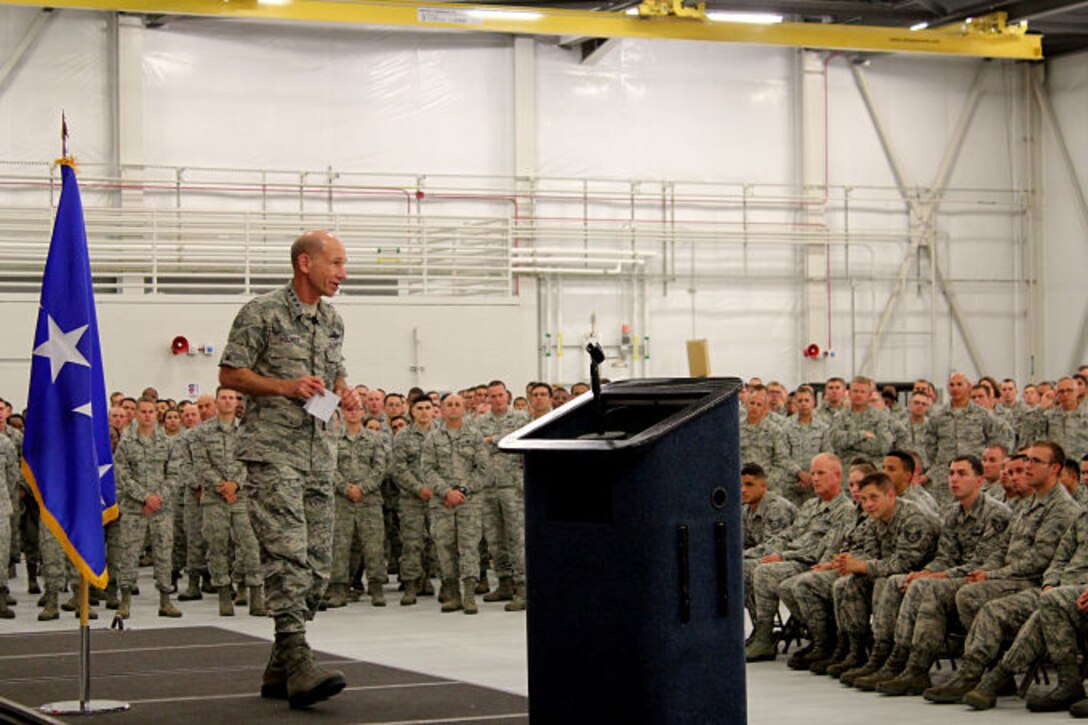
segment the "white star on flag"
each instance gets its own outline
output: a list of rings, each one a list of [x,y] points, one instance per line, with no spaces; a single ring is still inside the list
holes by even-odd
[[[83,405],[73,409],[72,412],[84,415],[88,417],[93,419],[93,411],[92,404],[89,400],[87,403]]]
[[[77,346],[84,333],[88,328],[87,324],[64,333],[51,316],[47,314],[49,333],[48,340],[34,349],[33,354],[50,358],[52,382],[55,382],[61,370],[66,363],[71,363],[89,367],[91,365],[78,350]]]

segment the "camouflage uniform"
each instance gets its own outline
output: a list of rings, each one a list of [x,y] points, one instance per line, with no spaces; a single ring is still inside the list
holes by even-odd
[[[1056,442],[1063,448],[1066,458],[1074,460],[1079,462],[1082,456],[1088,452],[1088,414],[1082,406],[1068,412],[1058,406],[1047,411],[1045,416],[1046,432],[1044,439]]]
[[[200,499],[205,495],[200,478],[195,474],[192,456],[192,438],[201,425],[183,431],[175,440],[170,463],[171,474],[175,480],[174,488],[178,508],[182,511],[186,541],[185,546],[185,568],[188,575],[195,578],[207,572],[207,544],[203,532],[203,509]]]
[[[1023,505],[1011,524],[1008,548],[1001,557],[997,557],[985,567],[987,580],[965,585],[956,593],[956,605],[960,620],[966,629],[970,629],[978,612],[989,601],[1039,586],[1040,579],[1053,558],[1059,542],[1080,510],[1060,484],[1056,484],[1051,490],[1041,495],[1032,495]]]
[[[925,455],[930,464],[926,472],[929,491],[943,508],[953,502],[947,483],[948,467],[953,459],[962,455],[973,455],[980,458],[986,447],[999,444],[1011,450],[1013,434],[1005,423],[977,404],[970,402],[960,409],[949,406],[929,417],[930,428],[925,449]]]
[[[524,584],[524,477],[522,456],[499,452],[498,443],[503,437],[528,423],[530,418],[525,413],[510,409],[500,418],[489,412],[477,420],[483,437],[492,437],[492,442],[486,446],[489,455],[488,472],[488,484],[483,494],[483,523],[485,536],[494,560],[496,574],[501,578],[508,577],[516,584]]]
[[[981,494],[969,511],[959,504],[945,511],[935,557],[921,571],[947,573],[948,579],[916,579],[903,594],[902,589],[907,575],[891,576],[874,608],[873,633],[877,641],[893,641],[905,648],[910,649],[920,606],[927,596],[944,596],[944,604],[939,610],[946,613],[954,602],[954,593],[965,581],[963,577],[982,566],[989,559],[1006,548],[1012,514],[1005,505]],[[940,632],[931,629],[927,635],[942,643],[945,635],[943,619]],[[930,612],[938,611],[936,605],[930,605]]]
[[[1023,427],[1023,421],[1024,417],[1031,409],[1022,402],[1018,400],[1011,406],[1007,406],[1002,403],[997,403],[993,409],[996,414],[1002,415],[1011,428],[1014,434],[1014,446],[1023,446],[1033,441],[1023,441],[1020,436],[1021,431]]]
[[[413,423],[395,436],[393,443],[393,457],[392,468],[393,476],[399,490],[399,517],[402,552],[399,564],[399,575],[402,581],[415,581],[424,576],[423,556],[428,542],[428,505],[419,497],[422,489],[427,487],[421,461],[423,445],[428,433]]]
[[[249,519],[244,488],[246,480],[246,468],[235,456],[239,424],[233,421],[225,426],[215,417],[193,428],[189,443],[194,477],[203,490],[199,505],[202,510],[202,536],[207,548],[207,562],[212,585],[218,589],[231,585],[230,546],[232,541],[241,563],[241,571],[246,587],[262,586],[257,542]],[[231,504],[215,489],[221,481],[233,481],[238,484],[237,499]]]
[[[1015,636],[1013,644],[1002,658],[1002,664],[1010,673],[1022,672],[1048,652],[1054,665],[1076,664],[1078,650],[1075,630],[1068,627],[1070,614],[1075,612],[1079,615],[1071,621],[1085,620],[1085,615],[1076,609],[1075,601],[1088,583],[1088,512],[1081,511],[1060,542],[1053,560],[1042,577],[1042,586],[1052,588],[1045,592],[1032,589],[989,603],[979,612],[969,638],[970,647],[967,652],[975,662],[984,665],[996,658],[1002,644]],[[1064,607],[1072,607],[1068,614],[1062,614]]]
[[[927,438],[930,427],[929,419],[925,419],[920,423],[913,423],[909,414],[893,422],[892,428],[893,438],[892,448],[917,453],[922,463],[923,468],[928,465],[927,454]]]
[[[843,481],[847,478],[849,466],[855,458],[862,458],[880,467],[884,455],[890,448],[892,440],[889,419],[885,412],[868,408],[860,413],[855,413],[851,408],[836,416],[830,427],[829,438],[834,451],[843,463]],[[874,434],[872,438],[865,437],[868,431]]]
[[[1037,406],[1026,410],[1020,417],[1020,425],[1017,437],[1017,445],[1021,447],[1029,445],[1033,442],[1046,439],[1047,435],[1047,410]]]
[[[830,530],[843,527],[846,520],[853,520],[855,509],[847,495],[841,494],[828,501],[813,498],[805,502],[788,528],[776,535],[766,538],[764,542],[744,552],[744,572],[746,600],[753,622],[769,620],[779,611],[779,585],[785,580],[805,572],[818,561],[819,547]],[[760,563],[760,558],[776,552],[783,557],[783,562]]]
[[[480,495],[486,483],[487,450],[479,429],[466,423],[458,429],[451,429],[446,426],[434,429],[423,443],[422,464],[426,484],[434,491],[429,503],[434,538],[443,580],[469,579],[479,577],[479,547],[482,534]],[[444,506],[445,497],[456,486],[468,490],[464,502],[452,508]]]
[[[767,491],[755,510],[749,505],[742,506],[742,521],[744,545],[746,550],[759,545],[765,540],[779,534],[787,529],[792,523],[797,513],[797,507],[785,498],[771,491]]]
[[[810,424],[802,425],[795,415],[786,419],[780,428],[785,442],[786,460],[781,475],[781,493],[798,507],[814,496],[811,488],[803,489],[799,487],[798,474],[803,471],[807,473],[812,460],[817,454],[831,450],[829,438],[829,427],[826,421],[814,416]]]
[[[907,489],[898,497],[910,501],[918,506],[926,513],[938,519],[941,519],[941,511],[939,505],[930,493],[926,491],[924,487],[909,485]]]
[[[786,443],[778,424],[768,415],[758,424],[751,424],[745,418],[740,425],[740,460],[742,464],[751,462],[759,465],[765,470],[769,489],[776,491],[781,491],[783,472],[788,466]]]
[[[841,576],[832,585],[832,595],[837,618],[842,630],[851,635],[862,636],[868,633],[871,603],[879,599],[889,576],[906,573],[924,566],[933,556],[939,535],[939,521],[909,500],[896,499],[891,519],[887,522],[877,519],[873,520],[859,555],[865,558],[867,573]]]
[[[366,574],[372,586],[382,587],[387,579],[382,483],[387,467],[386,449],[383,438],[377,433],[362,428],[356,435],[344,430],[338,441],[337,469],[335,479],[336,495],[336,514],[332,565],[331,584],[348,586],[351,577],[350,560],[353,540],[360,540]],[[348,499],[348,487],[356,485],[363,494],[363,499],[357,502]]]
[[[830,407],[825,399],[819,405],[814,412],[814,416],[829,426],[836,417],[842,412],[849,411],[849,407],[845,401],[838,407],[834,408]]]
[[[254,396],[246,399],[245,415],[237,443],[237,457],[247,463],[246,492],[251,523],[258,540],[265,591],[265,606],[276,621],[277,634],[305,633],[305,622],[315,614],[330,577],[334,518],[333,487],[337,440],[328,425],[304,411],[304,401],[280,396]],[[342,354],[344,324],[338,313],[325,300],[318,300],[314,316],[306,312],[290,283],[276,291],[256,297],[241,308],[233,323],[220,365],[238,369],[246,367],[259,375],[283,380],[312,375],[322,379],[327,389],[334,389],[337,380],[346,377]]]
[[[11,528],[12,517],[17,501],[17,489],[22,480],[19,464],[18,450],[8,437],[0,435],[0,471],[4,476],[5,484],[0,493],[0,571],[0,596],[6,595],[8,588],[8,562],[11,556],[10,548],[12,539]]]
[[[119,492],[122,540],[119,584],[122,589],[131,589],[138,581],[137,565],[149,532],[154,563],[154,576],[159,592],[171,592],[171,566],[173,535],[172,498],[167,473],[169,442],[160,429],[156,428],[149,436],[136,433],[123,437],[114,454],[115,471]],[[152,494],[162,499],[161,508],[147,515],[143,511],[145,501]]]
[[[823,571],[808,571],[782,581],[779,587],[779,597],[789,608],[792,613],[798,616],[815,636],[822,638],[831,629],[832,615],[838,625],[837,612],[833,606],[832,588],[838,576],[834,569]],[[861,552],[869,536],[869,529],[873,520],[856,505],[854,517],[844,517],[840,527],[830,529],[816,549],[821,562],[829,560],[832,555],[841,552]]]

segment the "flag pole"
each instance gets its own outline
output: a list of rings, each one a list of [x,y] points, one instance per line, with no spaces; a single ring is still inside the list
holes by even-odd
[[[80,656],[79,693],[79,701],[65,701],[50,703],[40,706],[39,710],[49,715],[89,715],[112,712],[127,711],[130,706],[127,702],[111,700],[92,701],[90,695],[90,628],[89,581],[86,574],[81,572],[79,590]],[[61,138],[63,155],[59,162],[68,165],[74,165],[68,150],[68,129],[65,115],[62,110]]]

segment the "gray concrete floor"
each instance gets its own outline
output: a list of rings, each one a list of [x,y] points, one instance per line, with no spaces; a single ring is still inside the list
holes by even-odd
[[[527,694],[525,614],[504,612],[501,604],[481,604],[480,615],[440,614],[435,598],[421,598],[417,606],[399,607],[399,593],[392,583],[386,587],[387,608],[374,608],[366,601],[321,613],[311,626],[309,640],[314,648],[352,658],[464,681],[523,695]],[[894,698],[851,690],[828,678],[788,670],[782,656],[775,662],[752,664],[747,671],[749,723],[758,724],[802,722],[844,724],[877,723],[881,725],[961,723],[1035,723],[1070,722],[1068,713],[1031,714],[1017,698],[1003,698],[996,709],[979,714],[963,706],[937,706],[918,698]],[[215,596],[179,604],[185,615],[180,620],[157,617],[157,600],[148,570],[141,573],[142,596],[134,598],[133,615],[125,625],[130,629],[188,626],[216,626],[271,639],[272,621],[251,617],[240,607],[234,619],[218,617]],[[0,634],[79,629],[73,614],[64,612],[59,622],[37,622],[36,596],[27,595],[25,577],[11,581],[11,590],[18,601],[15,620],[0,620]],[[95,629],[109,626],[113,613],[100,606],[100,619],[91,624]],[[72,682],[73,696],[78,694],[78,683]]]

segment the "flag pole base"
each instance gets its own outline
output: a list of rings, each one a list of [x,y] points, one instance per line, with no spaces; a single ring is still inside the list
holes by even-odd
[[[130,709],[129,703],[122,701],[100,699],[82,702],[77,700],[48,703],[37,708],[43,713],[49,715],[70,716],[91,715],[126,711]]]

